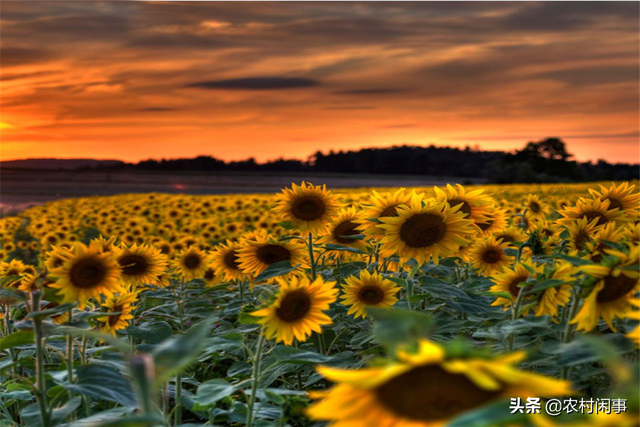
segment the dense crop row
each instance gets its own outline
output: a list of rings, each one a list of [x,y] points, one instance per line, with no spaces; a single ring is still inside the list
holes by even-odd
[[[62,425],[120,426],[195,425],[301,426],[328,423],[338,426],[530,426],[634,426],[638,416],[639,239],[638,188],[632,184],[477,187],[450,186],[428,189],[354,190],[335,192],[303,182],[274,195],[201,196],[142,194],[60,200],[0,220],[0,269],[3,336],[0,340],[0,424],[32,427]],[[608,414],[579,411],[559,417],[510,411],[510,399],[515,398],[626,398],[626,410]]]

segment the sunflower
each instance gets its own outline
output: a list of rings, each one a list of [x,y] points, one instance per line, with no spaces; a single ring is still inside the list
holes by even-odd
[[[299,241],[293,240],[279,242],[263,233],[256,233],[255,240],[246,240],[237,251],[237,260],[243,272],[250,275],[257,276],[274,263],[284,261],[289,261],[293,267],[305,263],[305,251],[303,246]]]
[[[398,217],[383,217],[381,228],[385,230],[385,236],[382,240],[382,252],[389,255],[397,251],[402,260],[412,258],[419,262],[427,262],[432,259],[436,264],[440,257],[452,256],[462,246],[471,242],[466,236],[474,234],[476,229],[471,220],[465,218],[465,214],[459,210],[460,204],[453,208],[445,202],[436,203],[432,198],[424,203],[422,197],[414,195],[409,205],[398,207]]]
[[[383,277],[380,273],[376,272],[371,273],[366,270],[362,270],[357,278],[355,275],[345,279],[345,284],[342,288],[343,294],[340,298],[342,304],[349,307],[348,314],[353,314],[355,318],[368,316],[366,310],[369,307],[378,307],[387,308],[393,306],[398,300],[395,296],[402,288],[390,280]]]
[[[571,207],[567,207],[557,212],[564,217],[557,220],[558,225],[570,225],[575,219],[586,218],[590,221],[597,218],[596,228],[611,222],[618,222],[627,220],[624,214],[617,208],[610,208],[610,201],[598,199],[591,200],[583,199],[579,199],[575,206]]]
[[[278,200],[275,211],[281,214],[284,221],[291,222],[294,227],[304,233],[317,233],[325,230],[329,221],[337,212],[340,205],[336,196],[326,189],[326,185],[320,186],[316,186],[303,182],[300,186],[292,184],[291,189],[287,188],[282,191],[278,196]]]
[[[574,221],[565,226],[568,233],[567,244],[570,254],[576,255],[588,248],[587,247],[587,243],[592,240],[595,233],[596,227],[598,221],[597,217],[591,220],[585,217],[574,220]]]
[[[294,338],[302,343],[314,332],[321,333],[321,326],[332,324],[331,318],[322,311],[329,310],[329,305],[336,301],[338,291],[334,286],[336,282],[325,282],[320,276],[311,282],[307,276],[293,276],[286,280],[281,277],[276,279],[279,286],[279,292],[274,302],[266,308],[256,311],[251,315],[262,318],[258,322],[265,325],[265,336],[269,339],[275,337],[277,342],[282,342],[287,345],[292,345]]]
[[[459,207],[459,212],[464,213],[463,217],[470,219],[476,224],[486,222],[490,217],[490,213],[493,203],[491,197],[485,194],[483,189],[479,189],[467,192],[462,185],[458,184],[454,187],[448,184],[444,190],[434,186],[434,191],[438,202],[447,202],[451,208]]]
[[[504,242],[508,242],[512,244],[509,246],[515,247],[514,242],[524,242],[528,239],[528,235],[521,230],[520,228],[511,226],[493,235],[496,239],[500,239]]]
[[[628,182],[624,182],[616,186],[613,182],[608,188],[600,184],[600,191],[593,189],[589,189],[589,191],[594,198],[604,201],[609,201],[609,208],[613,209],[617,208],[629,216],[631,220],[638,218],[638,210],[640,207],[640,196],[634,184],[633,186]]]
[[[481,276],[490,276],[501,271],[505,268],[513,263],[515,258],[506,254],[505,249],[509,248],[509,243],[501,240],[497,240],[493,237],[489,237],[484,239],[476,241],[471,247],[467,255],[474,267]]]
[[[13,287],[17,287],[17,289],[23,292],[28,293],[35,291],[39,289],[37,280],[39,276],[32,274],[24,274],[17,283],[12,284]]]
[[[374,190],[368,203],[364,205],[364,209],[359,215],[360,218],[354,222],[361,224],[358,228],[365,234],[369,236],[383,236],[385,231],[378,227],[380,224],[380,218],[387,217],[394,217],[398,216],[397,209],[399,206],[409,204],[413,191],[410,194],[405,188],[401,188],[393,193],[387,193],[379,194]]]
[[[499,297],[490,305],[495,306],[503,305],[506,309],[514,303],[521,291],[521,284],[526,283],[529,279],[542,271],[542,267],[534,263],[527,261],[522,261],[513,266],[513,268],[507,269],[492,277],[491,280],[494,284],[490,289],[491,292],[506,292],[510,294],[511,299]],[[527,295],[524,299],[530,299],[532,295]],[[526,314],[526,309],[522,314]]]
[[[576,271],[574,267],[570,263],[563,261],[558,261],[553,266],[550,273],[547,278],[563,281],[560,285],[546,289],[539,295],[538,302],[534,309],[535,316],[542,316],[547,315],[555,318],[558,314],[559,307],[563,307],[571,300],[571,291],[572,287],[571,283],[575,281],[573,275]]]
[[[225,280],[238,280],[243,279],[245,275],[240,267],[239,254],[239,250],[241,246],[239,243],[227,240],[226,243],[222,243],[216,246],[210,255],[211,262],[210,267],[214,269],[217,274],[223,276]]]
[[[136,291],[131,293],[124,293],[114,297],[108,298],[102,307],[107,313],[120,313],[99,318],[98,322],[100,326],[100,332],[108,333],[114,336],[116,335],[116,331],[126,329],[129,325],[129,321],[135,317],[130,313],[136,308],[134,305],[136,301],[138,294]]]
[[[358,229],[359,225],[357,222],[358,218],[358,214],[355,207],[350,207],[340,211],[340,212],[331,222],[325,234],[323,234],[319,240],[320,243],[337,244],[351,247],[362,250],[366,249],[366,242],[362,239],[354,238],[351,236],[356,236],[361,234]],[[344,255],[344,252],[339,252],[339,255]]]
[[[183,279],[188,281],[194,279],[203,277],[209,262],[205,253],[196,247],[191,247],[181,251],[172,262],[172,265],[178,275]]]
[[[58,247],[52,246],[52,250],[47,252],[44,264],[48,271],[59,267],[63,265],[66,259],[73,257],[73,253],[69,249],[62,247]]]
[[[608,223],[600,228],[594,235],[592,240],[587,242],[585,245],[588,253],[587,257],[592,261],[597,263],[601,260],[605,250],[610,248],[610,243],[619,243],[624,237],[624,232],[622,228],[617,227],[615,223]]]
[[[385,365],[355,370],[345,370],[321,366],[317,368],[318,374],[338,384],[326,392],[313,393],[312,398],[320,398],[306,411],[313,420],[332,421],[329,425],[357,427],[381,426],[390,427],[441,427],[462,414],[506,398],[537,396],[546,397],[567,395],[571,393],[570,382],[558,380],[516,369],[515,364],[523,360],[525,355],[521,352],[490,358],[448,358],[443,347],[422,339],[417,354],[398,353],[398,362],[390,362]]]
[[[132,287],[143,285],[158,285],[157,277],[165,272],[168,266],[168,262],[165,256],[161,253],[159,249],[147,244],[139,245],[135,244],[128,246],[124,243],[114,248],[114,252],[121,269],[121,277],[124,283]]]
[[[102,236],[99,237],[95,239],[92,239],[92,242],[95,242],[101,246],[102,250],[102,252],[112,252],[115,245],[116,240],[116,236],[112,236],[108,239],[106,239]]]
[[[529,194],[526,199],[524,203],[524,207],[528,212],[531,216],[533,218],[537,219],[541,219],[545,218],[548,211],[547,207],[542,203],[537,195],[533,194]]]
[[[507,219],[507,210],[499,208],[494,205],[489,212],[487,220],[484,222],[480,222],[476,224],[481,230],[484,235],[490,235],[503,232],[507,227],[508,224]]]
[[[640,261],[640,248],[632,245],[628,253],[612,250],[605,250],[606,255],[602,261],[602,265],[587,265],[580,267],[581,271],[598,280],[594,288],[586,298],[580,310],[570,323],[576,323],[579,330],[590,331],[594,329],[601,316],[611,330],[616,331],[613,322],[614,318],[624,316],[632,307],[636,298],[635,294],[640,290],[638,279],[640,275],[638,271],[638,265]]]
[[[632,304],[635,309],[630,310],[624,317],[628,319],[634,320],[640,323],[640,310],[637,309],[640,308],[640,299],[634,299],[636,300],[631,300]],[[640,324],[636,324],[636,326],[628,332],[625,336],[629,339],[634,342],[637,347],[640,347]]]
[[[50,277],[58,279],[49,285],[51,288],[58,289],[63,297],[63,303],[79,301],[82,308],[89,298],[101,296],[112,297],[115,293],[123,291],[122,284],[120,280],[121,273],[120,268],[113,254],[103,252],[100,245],[93,243],[88,246],[81,243],[76,243],[72,250],[69,258],[65,258],[62,266],[50,269]]]

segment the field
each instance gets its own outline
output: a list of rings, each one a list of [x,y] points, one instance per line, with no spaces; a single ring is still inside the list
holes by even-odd
[[[636,426],[639,414],[638,384],[640,224],[638,182],[577,184],[338,189],[296,183],[274,194],[196,195],[153,193],[61,199],[0,219],[0,301],[3,335],[0,339],[0,426],[325,426]],[[549,403],[556,399],[574,404],[553,415]]]

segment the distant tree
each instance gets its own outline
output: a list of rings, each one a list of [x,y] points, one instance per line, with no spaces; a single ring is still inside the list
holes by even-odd
[[[517,152],[516,155],[520,155],[520,157],[539,157],[550,160],[556,160],[567,161],[574,156],[567,151],[565,142],[559,138],[551,137],[537,142],[529,142],[523,150]]]

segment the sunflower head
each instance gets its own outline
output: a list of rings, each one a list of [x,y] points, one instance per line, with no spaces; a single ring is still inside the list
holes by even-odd
[[[244,240],[237,249],[237,254],[236,258],[241,270],[248,275],[257,276],[273,264],[284,261],[289,261],[292,266],[305,264],[305,251],[303,245],[297,240],[280,241],[268,236],[263,232],[255,233],[254,240]]]
[[[113,254],[103,252],[99,244],[93,243],[88,246],[77,242],[60,267],[50,269],[50,276],[56,279],[55,283],[50,284],[51,288],[59,289],[65,303],[79,301],[81,308],[90,298],[102,295],[109,297],[122,290],[121,273],[120,268]]]
[[[388,308],[395,304],[398,300],[395,296],[402,288],[390,280],[383,277],[380,273],[376,272],[371,273],[366,270],[362,270],[358,276],[351,276],[345,280],[345,284],[342,289],[341,303],[349,307],[348,314],[353,314],[355,318],[368,316],[366,310],[369,307],[375,307]]]
[[[498,273],[513,263],[514,257],[506,254],[505,250],[509,247],[509,243],[501,240],[497,240],[493,237],[489,237],[484,239],[478,240],[472,245],[469,251],[468,256],[474,267],[480,275],[489,276]]]
[[[190,247],[179,252],[176,257],[172,262],[173,267],[178,276],[187,281],[203,277],[209,263],[208,258],[205,253],[196,247]]]
[[[278,196],[278,201],[275,209],[282,217],[284,221],[291,222],[294,227],[304,233],[317,233],[325,230],[329,221],[337,212],[340,206],[337,197],[327,190],[325,185],[321,186],[315,186],[302,181],[301,185],[292,184],[291,188],[286,188]]]
[[[98,319],[98,323],[102,332],[111,334],[115,336],[116,331],[126,329],[129,325],[129,320],[133,319],[132,311],[136,308],[134,305],[138,296],[138,292],[133,292],[129,293],[123,293],[115,297],[109,298],[102,304],[103,311],[112,315],[102,317]]]
[[[161,253],[159,249],[147,244],[139,245],[135,244],[131,245],[122,244],[115,249],[115,256],[121,269],[121,275],[123,282],[133,287],[141,285],[158,284],[157,278],[164,273],[168,266],[168,262],[165,255]]]
[[[227,240],[226,243],[222,243],[216,246],[212,252],[210,257],[211,261],[209,267],[213,269],[218,275],[222,275],[227,280],[235,280],[242,279],[245,275],[240,266],[239,253],[240,243],[234,242]]]
[[[471,219],[475,224],[486,222],[490,217],[491,208],[493,204],[493,200],[481,189],[471,191],[467,191],[462,185],[458,184],[454,187],[448,183],[444,190],[434,186],[434,191],[438,202],[443,202],[448,203],[451,208],[458,208],[465,218]]]
[[[253,316],[260,318],[259,322],[265,326],[265,334],[267,338],[275,338],[277,342],[282,342],[287,345],[291,345],[294,339],[303,342],[314,332],[321,333],[321,326],[332,324],[331,318],[324,313],[336,299],[338,291],[335,287],[335,282],[325,282],[320,276],[311,282],[307,276],[292,276],[286,280],[278,276],[279,292],[274,302],[264,309],[254,312]]]
[[[446,201],[438,203],[432,199],[424,200],[422,196],[415,195],[408,206],[398,207],[398,217],[390,217],[382,218],[380,227],[385,230],[385,236],[382,240],[382,252],[387,255],[397,252],[401,259],[406,260],[412,258],[419,262],[427,262],[432,259],[436,264],[439,258],[454,255],[460,247],[471,242],[469,236],[475,234],[477,230],[470,219],[465,218],[465,214],[459,210],[459,205],[452,209]]]
[[[359,214],[359,218],[355,222],[360,224],[359,229],[365,234],[369,236],[384,236],[384,230],[378,227],[380,224],[380,219],[386,217],[394,217],[398,216],[397,208],[410,202],[412,195],[416,191],[408,192],[405,188],[401,188],[392,193],[386,193],[380,194],[374,190],[369,201],[365,203],[363,211]]]
[[[545,377],[541,375],[521,371],[514,365],[524,358],[523,352],[488,358],[473,357],[461,358],[447,357],[447,350],[440,346],[425,340],[419,343],[418,352],[398,352],[396,362],[389,362],[385,365],[357,370],[344,370],[320,366],[317,370],[325,378],[336,383],[333,389],[314,396],[319,399],[307,412],[312,419],[332,421],[337,425],[345,425],[361,427],[376,425],[395,426],[444,426],[460,415],[507,397],[518,396],[559,396],[571,393],[570,383]]]

